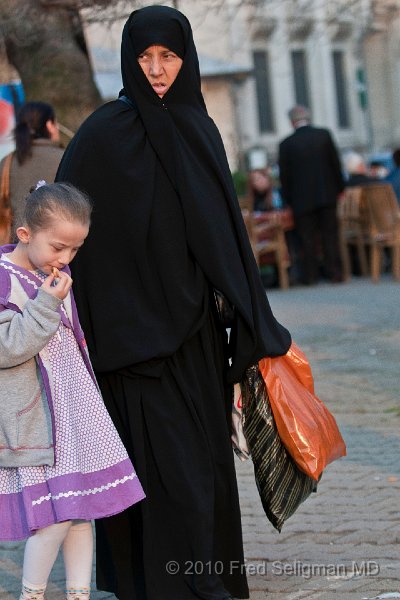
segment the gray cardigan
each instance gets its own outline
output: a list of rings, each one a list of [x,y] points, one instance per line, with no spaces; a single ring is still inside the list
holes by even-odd
[[[60,311],[61,301],[41,289],[41,281],[29,272],[1,259],[1,253],[11,251],[14,247],[8,246],[0,249],[0,467],[12,467],[46,465],[54,465],[54,442],[55,436],[52,406],[53,386],[51,369],[47,357],[46,346],[57,330],[63,317]],[[82,331],[79,324],[75,303],[71,293],[72,326],[74,334],[89,372],[95,381]],[[13,294],[13,289],[19,292]]]
[[[54,465],[54,448],[51,413],[46,391],[37,356],[56,332],[60,323],[60,316],[57,309],[62,302],[39,288],[36,298],[27,301],[21,313],[10,309],[3,310],[0,315],[0,466],[13,467],[23,466]]]

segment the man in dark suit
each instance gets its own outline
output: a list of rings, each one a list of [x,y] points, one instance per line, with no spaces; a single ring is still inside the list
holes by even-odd
[[[279,147],[279,162],[282,197],[293,210],[295,225],[302,246],[303,264],[303,281],[307,284],[317,283],[318,277],[318,247],[322,248],[324,275],[333,282],[342,281],[338,244],[338,229],[336,211],[337,198],[343,189],[344,184],[339,156],[330,134],[328,130],[311,126],[310,121],[310,114],[307,108],[302,106],[296,106],[289,111],[289,117],[295,130],[293,134],[282,141]]]

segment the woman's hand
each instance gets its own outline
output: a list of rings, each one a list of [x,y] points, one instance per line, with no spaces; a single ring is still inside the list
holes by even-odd
[[[51,295],[61,300],[65,299],[72,285],[72,279],[67,273],[63,272],[57,272],[57,277],[53,273],[48,276],[44,281],[41,287],[42,289]],[[56,285],[52,285],[55,281]]]

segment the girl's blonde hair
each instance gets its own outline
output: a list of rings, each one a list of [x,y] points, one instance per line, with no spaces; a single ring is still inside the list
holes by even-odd
[[[90,223],[92,205],[89,197],[71,184],[62,182],[58,183],[45,184],[35,189],[33,189],[26,199],[25,206],[22,218],[22,223],[27,226],[33,231],[37,231],[49,227],[51,220],[56,215],[65,220],[72,222],[77,221],[85,225]]]

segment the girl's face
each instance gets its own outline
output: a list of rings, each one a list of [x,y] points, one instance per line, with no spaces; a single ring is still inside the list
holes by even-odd
[[[47,228],[37,231],[32,231],[27,227],[22,227],[18,228],[17,233],[26,263],[23,267],[29,270],[34,270],[38,269],[49,276],[53,267],[61,269],[70,263],[83,243],[88,234],[89,228],[89,224],[83,224],[78,221],[71,222],[64,219],[53,217]]]
[[[163,46],[154,45],[149,47],[138,56],[138,62],[151,85],[154,90],[161,99],[164,96],[175,80],[179,72],[183,62],[179,56],[167,48]]]

